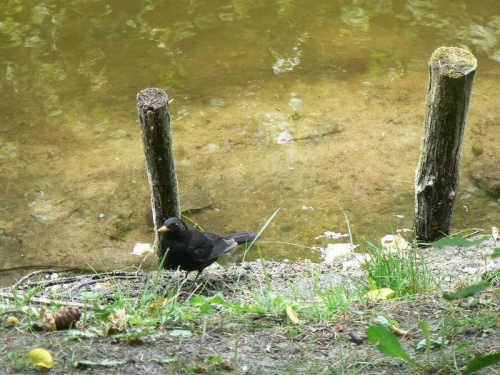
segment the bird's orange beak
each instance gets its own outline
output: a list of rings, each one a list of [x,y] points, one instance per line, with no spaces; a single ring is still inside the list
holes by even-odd
[[[169,230],[169,228],[165,226],[163,226],[158,229],[158,233],[162,233],[170,231]]]

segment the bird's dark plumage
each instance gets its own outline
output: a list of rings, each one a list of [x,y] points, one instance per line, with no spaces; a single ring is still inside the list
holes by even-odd
[[[226,236],[219,236],[212,233],[191,229],[187,227],[183,220],[173,217],[166,220],[163,225],[158,231],[160,234],[160,255],[162,259],[167,251],[164,268],[169,269],[180,269],[189,272],[194,271],[198,271],[195,281],[203,270],[214,262],[220,257],[232,251],[237,245],[251,242],[257,238],[256,234],[246,231],[239,232]]]

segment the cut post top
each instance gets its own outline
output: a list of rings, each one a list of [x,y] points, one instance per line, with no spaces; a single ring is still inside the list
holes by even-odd
[[[141,109],[146,110],[155,110],[159,108],[168,104],[168,97],[165,91],[161,89],[152,87],[154,88],[148,88],[141,90],[137,96],[137,102]]]
[[[473,54],[465,49],[454,47],[440,47],[433,53],[429,62],[429,66],[435,71],[439,72],[439,74],[447,76],[451,78],[459,78],[464,76],[475,70],[477,66],[477,61]]]

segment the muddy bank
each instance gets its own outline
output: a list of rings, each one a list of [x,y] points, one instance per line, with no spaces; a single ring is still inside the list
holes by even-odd
[[[499,263],[488,257],[494,247],[500,246],[500,241],[489,240],[476,247],[449,247],[423,250],[423,254],[436,281],[434,292],[423,295],[370,303],[360,298],[331,301],[335,306],[312,319],[301,314],[298,306],[312,306],[331,291],[342,287],[354,294],[366,276],[349,255],[334,260],[331,265],[306,260],[286,263],[259,261],[226,267],[215,265],[204,271],[202,281],[194,290],[179,272],[163,272],[157,280],[156,274],[129,274],[127,279],[111,278],[93,281],[91,277],[69,279],[63,284],[44,278],[45,287],[35,296],[89,304],[95,309],[98,304],[119,308],[125,297],[139,300],[147,289],[156,297],[175,294],[177,308],[191,304],[195,309],[210,308],[210,312],[195,319],[171,311],[169,316],[175,318],[150,326],[146,321],[137,321],[128,329],[143,332],[143,336],[128,340],[117,335],[102,336],[102,327],[84,323],[79,330],[34,333],[27,329],[3,327],[0,353],[5,373],[36,373],[21,360],[28,349],[41,346],[49,350],[58,364],[50,370],[55,374],[80,373],[84,368],[93,373],[121,374],[133,371],[141,374],[240,373],[252,374],[289,372],[298,373],[348,373],[387,374],[411,372],[416,367],[379,353],[365,337],[365,330],[381,316],[393,318],[407,334],[399,339],[413,357],[422,358],[414,349],[422,337],[417,323],[423,319],[431,323],[433,337],[441,335],[443,318],[448,320],[449,351],[459,343],[470,342],[466,353],[457,352],[457,364],[473,355],[486,354],[500,350],[500,334],[498,328],[474,323],[499,314],[500,299],[495,289],[484,293],[483,297],[474,301],[447,302],[440,297],[442,290],[451,290],[481,279],[485,274],[500,270]],[[286,303],[297,307],[299,322],[293,323],[283,308]],[[438,359],[439,353],[433,352],[429,354],[435,361],[436,370],[450,370]],[[21,293],[40,282],[29,278],[19,286]],[[354,343],[352,335],[361,338],[362,342]],[[91,303],[92,294],[99,297]],[[9,289],[3,288],[1,293],[8,293]],[[3,307],[9,301],[4,298]]]

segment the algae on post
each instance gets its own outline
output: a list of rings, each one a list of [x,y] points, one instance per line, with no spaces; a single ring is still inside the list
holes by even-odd
[[[459,78],[467,74],[476,69],[477,65],[477,61],[473,54],[465,49],[454,47],[439,47],[432,55],[429,63],[433,69],[437,69],[442,74],[454,78]]]

